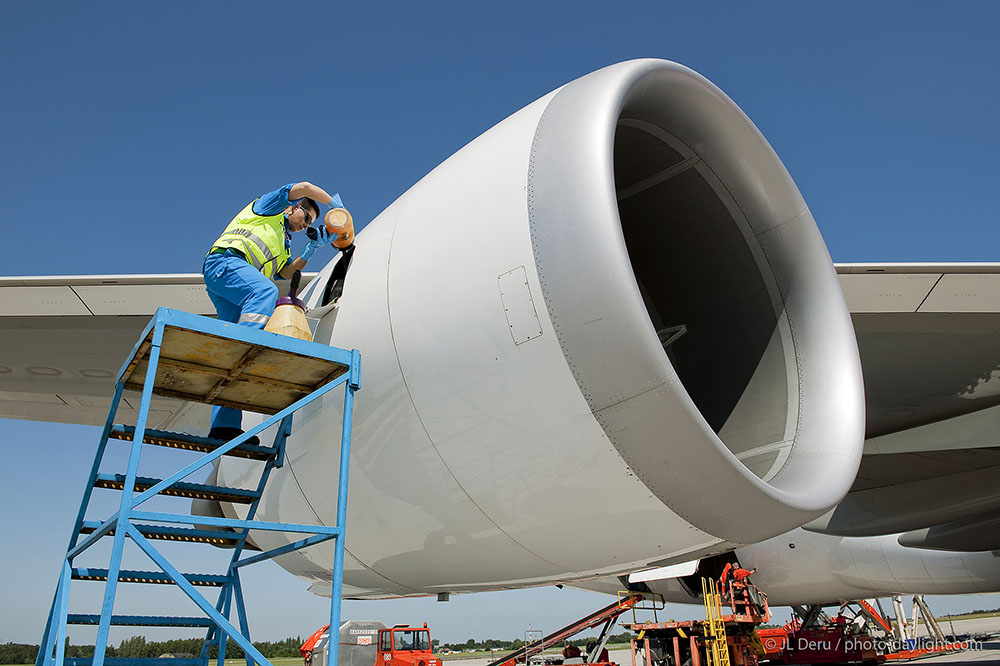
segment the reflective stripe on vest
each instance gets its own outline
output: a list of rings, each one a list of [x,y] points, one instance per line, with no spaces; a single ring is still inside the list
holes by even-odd
[[[256,245],[263,256],[264,261],[260,263],[255,254],[251,253],[247,256],[248,261],[257,269],[261,269],[264,264],[274,261],[276,258],[263,240],[248,229],[239,228],[224,234],[224,237],[232,235],[242,236]]]
[[[246,258],[248,262],[267,277],[272,277],[276,271],[285,265],[291,256],[285,245],[285,222],[283,213],[270,216],[261,216],[254,213],[252,207],[254,202],[251,202],[233,219],[219,238],[213,245],[213,250],[231,248],[240,251]]]

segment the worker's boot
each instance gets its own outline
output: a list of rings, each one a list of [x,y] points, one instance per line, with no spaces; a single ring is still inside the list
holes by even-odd
[[[229,441],[241,435],[244,431],[239,428],[217,427],[211,429],[208,435],[209,438],[218,440]],[[243,442],[250,445],[259,445],[260,441],[257,436],[252,436]]]

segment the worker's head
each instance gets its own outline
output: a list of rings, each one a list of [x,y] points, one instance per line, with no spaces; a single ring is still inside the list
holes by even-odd
[[[289,230],[295,232],[302,231],[311,225],[319,216],[319,208],[314,200],[307,198],[302,198],[295,204],[288,206],[284,211],[288,224]]]

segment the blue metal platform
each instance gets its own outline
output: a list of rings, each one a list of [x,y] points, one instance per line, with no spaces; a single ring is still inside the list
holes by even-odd
[[[354,393],[361,388],[360,354],[161,307],[155,314],[117,375],[114,395],[77,516],[35,666],[207,666],[210,646],[218,645],[218,666],[223,666],[228,637],[243,648],[248,666],[271,664],[252,644],[239,572],[242,567],[333,539],[334,548],[330,626],[340,626],[347,492]],[[294,412],[340,386],[345,386],[336,525],[332,526],[302,525],[255,520],[258,505],[271,471],[282,466]],[[152,395],[241,409],[271,416],[230,442],[146,428]],[[204,627],[208,630],[200,657],[193,659],[105,659],[109,631],[111,626]],[[113,615],[118,583],[175,584],[199,607],[204,616]],[[234,548],[226,573],[181,573],[149,541],[155,539]],[[225,456],[237,456],[264,465],[256,489],[234,488],[183,480]],[[159,495],[248,504],[246,520],[146,511],[140,505]],[[200,458],[160,478],[137,475],[143,444],[203,453]],[[101,614],[69,613],[70,586],[73,581],[103,581],[105,589]],[[67,624],[98,626],[93,659],[69,659],[65,655]],[[301,534],[301,538],[288,545],[244,557],[250,529]],[[87,518],[94,488],[122,491],[119,510],[101,520]],[[132,441],[125,474],[100,472],[109,439]],[[74,566],[74,560],[103,538],[114,538],[107,568]],[[142,391],[136,426],[113,424],[124,390]],[[126,536],[157,566],[159,571],[124,570],[122,562]],[[250,444],[246,441],[277,424],[277,433],[271,446]],[[220,587],[220,594],[213,605],[194,586]],[[330,641],[328,663],[337,663],[337,641]],[[229,621],[234,604],[239,628]]]

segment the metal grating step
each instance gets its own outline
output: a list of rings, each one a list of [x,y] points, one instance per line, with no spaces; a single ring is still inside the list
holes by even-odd
[[[152,627],[159,626],[182,627],[215,627],[214,621],[206,617],[141,616],[137,615],[112,615],[110,621],[112,625],[129,626],[145,626]],[[67,624],[86,625],[99,625],[101,617],[99,614],[67,614]]]
[[[193,528],[172,527],[156,525],[135,525],[141,534],[147,538],[153,539],[197,543],[205,543],[222,547],[235,547],[240,540],[234,532],[222,530],[208,530]],[[85,521],[80,534],[91,534],[101,526],[101,521]],[[113,536],[115,532],[114,527],[107,532],[105,536]]]
[[[259,497],[259,493],[252,490],[192,483],[178,481],[158,493],[163,495],[196,499],[214,500],[237,503],[251,503]],[[98,474],[94,487],[118,490],[123,490],[126,476],[119,474]],[[159,483],[162,479],[147,477],[136,477],[135,491],[142,492]]]
[[[163,572],[156,571],[119,570],[118,582],[131,583],[162,584],[174,585],[175,583],[169,575]],[[181,574],[194,586],[220,587],[228,582],[228,578],[223,575],[185,573]],[[108,569],[88,568],[74,568],[71,572],[73,580],[106,581],[108,577]]]
[[[227,443],[227,441],[173,432],[147,429],[143,439],[144,443],[172,448],[209,453],[214,451]],[[272,448],[258,445],[242,444],[224,455],[266,461],[276,454]],[[134,436],[134,426],[115,424],[109,435],[112,438],[131,441]]]

